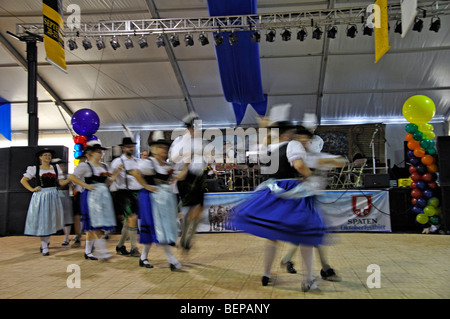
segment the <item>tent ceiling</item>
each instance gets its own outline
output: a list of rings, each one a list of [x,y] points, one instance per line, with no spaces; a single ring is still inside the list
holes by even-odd
[[[278,103],[291,103],[293,107],[293,119],[301,122],[304,112],[319,112],[322,124],[385,122],[402,120],[402,105],[409,96],[423,94],[432,98],[436,105],[436,120],[444,121],[450,113],[450,15],[440,16],[442,27],[438,33],[428,31],[431,17],[424,18],[424,30],[420,33],[410,30],[404,39],[394,32],[392,21],[389,35],[391,49],[378,63],[374,65],[374,38],[362,35],[360,23],[357,38],[351,39],[345,35],[346,26],[339,25],[336,39],[312,40],[310,27],[308,37],[303,43],[296,40],[294,28],[291,42],[282,41],[278,32],[275,43],[260,41],[260,53],[263,90],[268,96],[269,107]],[[195,45],[191,47],[179,46],[173,49],[175,61],[185,85],[185,90],[166,50],[156,46],[154,35],[148,37],[149,47],[141,50],[135,41],[135,47],[128,50],[123,45],[115,51],[107,44],[106,49],[100,51],[95,48],[85,51],[79,42],[78,50],[70,51],[66,45],[67,75],[45,62],[45,50],[42,43],[38,44],[38,72],[52,90],[73,113],[82,108],[91,108],[99,114],[101,121],[101,130],[121,129],[121,122],[132,128],[176,127],[189,110],[184,97],[186,92],[206,126],[232,126],[236,124],[232,107],[224,98],[211,34],[209,34],[210,44],[202,47],[194,34]],[[103,1],[85,0],[63,1],[64,9],[71,3],[80,5],[82,22],[93,22],[105,20],[151,19],[151,3],[161,18],[208,17],[207,0],[107,0]],[[12,103],[12,131],[27,130],[27,72],[3,43],[0,47],[0,96]],[[22,58],[26,58],[25,44],[6,36],[6,31],[15,32],[17,23],[42,23],[42,0],[15,0],[0,2],[0,34]],[[368,5],[374,1],[337,0],[333,1],[309,0],[258,0],[258,12],[262,13],[346,7]],[[66,122],[70,122],[70,115],[63,111],[64,120],[50,95],[38,84],[40,130],[54,130],[67,129]],[[249,106],[241,125],[256,124],[256,112]],[[329,41],[328,52],[324,51],[324,41]],[[450,1],[439,1],[441,6],[448,5]]]

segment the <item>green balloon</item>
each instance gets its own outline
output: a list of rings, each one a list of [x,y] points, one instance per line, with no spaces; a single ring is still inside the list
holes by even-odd
[[[424,214],[429,217],[435,215],[436,212],[435,207],[428,205],[430,206],[426,206],[423,210]]]
[[[432,225],[436,225],[440,224],[440,218],[437,216],[433,216],[429,218],[429,220]]]
[[[408,133],[414,133],[418,131],[418,125],[417,125],[413,123],[408,123],[410,124],[407,124],[405,128]]]
[[[423,136],[422,132],[418,131],[414,133],[413,134],[413,139],[417,141],[421,141],[423,137]]]
[[[426,153],[430,155],[436,155],[436,153],[437,153],[435,148],[433,147],[434,148],[430,148],[426,149]]]
[[[429,199],[428,202],[428,206],[433,206],[431,207],[437,208],[439,206],[440,202],[438,198],[437,197],[433,197]]]
[[[417,222],[421,224],[426,224],[428,222],[429,218],[429,217],[424,214],[420,213],[422,214],[418,214],[416,217]]]
[[[420,146],[425,149],[428,149],[432,147],[433,146],[431,142],[432,142],[431,140],[424,138],[420,141]]]

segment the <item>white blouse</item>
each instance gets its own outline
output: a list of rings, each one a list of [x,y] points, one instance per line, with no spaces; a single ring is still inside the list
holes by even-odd
[[[29,179],[30,180],[36,177],[36,166],[28,166],[26,172],[22,175],[25,177]],[[52,165],[50,170],[47,170],[39,169],[39,175],[42,176],[43,174],[50,173],[56,174],[53,168],[53,166]],[[57,169],[58,173],[58,179],[64,179],[64,174],[58,164],[56,164]]]
[[[76,177],[82,180],[87,177],[91,177],[92,175],[92,171],[90,166],[86,162],[82,162],[76,167],[73,173]],[[110,173],[110,170],[106,164],[106,170],[102,162],[102,166],[94,166],[92,163],[91,165],[93,169],[96,176],[100,176],[100,174],[105,172]]]

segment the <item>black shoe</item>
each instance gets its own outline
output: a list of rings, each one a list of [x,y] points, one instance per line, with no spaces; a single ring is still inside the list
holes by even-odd
[[[125,255],[129,255],[130,253],[131,252],[127,251],[125,246],[124,245],[120,247],[116,246],[116,253],[118,254]]]
[[[325,272],[322,268],[320,272],[320,273],[323,280],[334,281],[332,282],[337,282],[341,281],[341,277],[337,275],[334,269],[330,268],[326,271]]]
[[[148,260],[148,259],[143,260],[139,259],[139,265],[140,267],[153,268],[154,266],[149,263]],[[143,262],[147,261],[147,263],[145,263]]]
[[[286,264],[286,268],[287,272],[293,274],[297,273],[296,269],[293,266],[295,265],[290,261],[289,260]]]
[[[141,254],[138,249],[139,248],[134,248],[129,252],[129,256],[134,257],[140,257],[141,255]]]
[[[89,255],[85,253],[84,255],[85,259],[96,260],[98,260],[98,258],[92,255],[92,253],[89,254]]]
[[[262,276],[261,282],[262,280],[262,286],[267,286],[270,280],[270,278],[266,276]]]

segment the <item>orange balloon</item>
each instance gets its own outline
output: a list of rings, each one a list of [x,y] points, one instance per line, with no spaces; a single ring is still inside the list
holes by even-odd
[[[411,142],[410,140],[407,144],[407,147],[411,150],[416,150],[414,149],[420,148],[420,142],[413,140]]]
[[[434,157],[430,155],[425,155],[425,156],[421,158],[422,163],[427,166],[428,166],[432,165],[435,161]]]
[[[417,147],[414,151],[414,155],[417,157],[422,157],[426,155],[424,154],[426,154],[424,149],[420,147],[418,149]]]
[[[413,134],[409,133],[407,135],[406,133],[405,139],[408,141],[412,141],[413,139]]]
[[[438,168],[436,164],[434,163],[430,165],[427,165],[428,172],[430,173],[434,173],[438,171]]]

